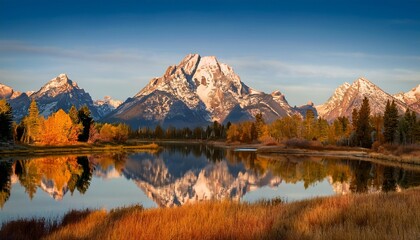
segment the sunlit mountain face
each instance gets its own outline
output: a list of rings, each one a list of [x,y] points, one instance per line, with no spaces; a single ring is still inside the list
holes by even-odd
[[[151,79],[149,83],[131,98],[129,98],[116,109],[102,120],[108,122],[124,122],[135,128],[142,126],[153,126],[157,124],[180,127],[195,125],[196,126],[204,126],[214,121],[221,123],[245,121],[253,119],[257,113],[261,113],[267,122],[271,122],[280,117],[299,114],[299,108],[292,108],[288,103],[284,95],[278,91],[268,94],[247,86],[234,71],[232,67],[219,61],[215,56],[201,56],[197,54],[188,54],[179,64],[170,66],[161,77]]]
[[[22,194],[34,204],[38,204],[38,198],[47,195],[51,200],[70,204],[73,200],[82,201],[85,197],[87,202],[93,201],[95,207],[107,198],[114,199],[124,198],[130,192],[115,196],[115,190],[131,189],[131,193],[144,194],[144,199],[131,198],[130,201],[142,204],[150,204],[144,201],[153,201],[157,206],[167,207],[200,201],[229,199],[238,201],[251,199],[255,200],[275,197],[279,197],[290,200],[299,199],[320,195],[347,194],[358,192],[379,192],[397,191],[414,186],[420,185],[420,169],[378,164],[365,161],[315,157],[271,156],[258,155],[253,152],[234,152],[202,145],[187,146],[169,145],[159,151],[151,152],[95,154],[87,156],[58,156],[29,159],[12,159],[0,162],[0,205],[3,211],[8,209],[9,200],[14,198],[13,194]],[[20,188],[24,193],[15,192]],[[102,189],[99,195],[97,189]],[[294,189],[288,192],[288,188]]]

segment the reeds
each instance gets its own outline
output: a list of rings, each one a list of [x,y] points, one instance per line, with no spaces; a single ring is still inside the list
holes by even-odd
[[[66,215],[60,224],[46,224],[44,219],[38,220],[22,220],[5,223],[0,232],[0,239],[22,239],[40,237],[47,239],[364,239],[420,239],[420,187],[399,193],[360,194],[312,199],[290,203],[281,203],[281,201],[264,201],[254,204],[238,203],[229,201],[215,202],[211,201],[171,208],[164,208],[145,210],[138,206],[118,209],[108,212],[102,210],[77,212],[73,211]],[[30,235],[33,231],[38,235]]]

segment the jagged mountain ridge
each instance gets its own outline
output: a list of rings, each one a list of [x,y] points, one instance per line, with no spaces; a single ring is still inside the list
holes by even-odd
[[[419,113],[420,113],[420,84],[415,87],[409,91],[405,93],[400,93],[393,95],[396,98],[407,104],[409,107]]]
[[[40,114],[47,117],[60,109],[62,109],[67,112],[71,107],[73,105],[79,108],[84,105],[88,106],[94,119],[97,120],[114,110],[118,102],[106,97],[103,101],[98,101],[94,103],[89,93],[85,92],[85,90],[79,87],[77,83],[69,79],[66,74],[61,74],[58,76],[50,80],[36,92],[32,92],[22,93],[14,90],[10,87],[0,84],[0,98],[4,98],[8,100],[12,107],[15,120],[19,122],[26,115],[31,101],[36,100]]]
[[[135,127],[143,125],[153,125],[160,124],[166,126],[170,125],[177,126],[189,126],[193,125],[200,126],[206,125],[210,122],[217,121],[224,123],[228,121],[234,122],[253,119],[256,113],[261,112],[268,123],[279,117],[297,113],[287,102],[284,96],[278,91],[268,94],[255,90],[244,84],[230,66],[220,62],[213,56],[202,57],[197,54],[188,54],[179,64],[168,67],[164,75],[158,78],[154,78],[132,98],[128,99],[103,120],[114,122],[125,122]]]
[[[345,83],[337,88],[332,96],[324,104],[316,106],[319,115],[330,122],[340,116],[345,116],[351,118],[352,112],[354,108],[360,108],[364,97],[368,97],[372,115],[377,114],[383,114],[387,101],[395,101],[398,110],[400,114],[404,113],[408,107],[408,105],[391,95],[387,93],[377,86],[365,78],[359,78],[351,84]]]

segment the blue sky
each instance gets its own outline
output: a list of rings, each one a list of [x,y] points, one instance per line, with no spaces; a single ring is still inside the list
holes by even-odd
[[[198,53],[203,56],[216,55],[220,61],[230,65],[248,86],[267,92],[278,90],[282,91],[291,105],[300,105],[312,100],[316,105],[325,102],[336,88],[344,82],[351,82],[363,75],[386,91],[393,93],[409,90],[420,83],[420,0],[404,1],[311,1],[307,0],[287,1],[168,1],[89,1],[73,0],[39,1],[0,0],[0,82],[21,91],[37,90],[50,79],[65,72],[95,99],[108,95],[123,100],[134,95],[154,77],[161,76],[169,65],[176,64],[188,53]]]

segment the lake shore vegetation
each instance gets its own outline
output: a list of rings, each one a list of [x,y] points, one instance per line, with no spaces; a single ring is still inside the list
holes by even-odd
[[[290,239],[417,239],[420,235],[420,204],[420,188],[414,188],[399,192],[372,194],[353,194],[338,196],[318,198],[289,203],[285,203],[278,199],[253,203],[240,203],[226,200],[221,202],[209,201],[172,208],[144,209],[140,206],[125,207],[112,210],[108,212],[104,210],[73,210],[66,214],[63,218],[58,220],[40,219],[23,219],[4,223],[0,231],[0,239],[114,239]]]

